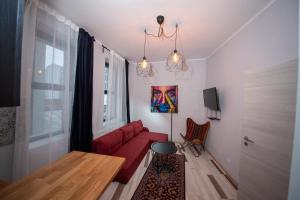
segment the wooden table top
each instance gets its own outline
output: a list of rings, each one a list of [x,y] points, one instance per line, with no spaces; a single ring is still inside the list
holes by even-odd
[[[80,199],[88,199],[86,200],[98,199],[118,172],[125,161],[125,158],[117,157],[74,151],[65,155],[61,158],[53,163],[37,171],[31,175],[11,184],[0,191],[0,200],[13,199],[24,200],[28,199],[32,200],[37,199]]]

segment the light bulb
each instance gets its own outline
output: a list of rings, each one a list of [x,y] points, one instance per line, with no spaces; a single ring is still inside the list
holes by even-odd
[[[179,58],[177,53],[178,52],[174,53],[173,58],[173,60],[176,64],[178,62]]]
[[[146,59],[143,59],[142,66],[143,70],[144,69],[147,67],[147,63]]]

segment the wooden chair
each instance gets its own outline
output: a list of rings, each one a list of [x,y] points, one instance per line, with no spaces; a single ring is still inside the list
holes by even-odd
[[[210,122],[206,122],[205,124],[200,125],[195,122],[190,118],[187,118],[186,125],[187,123],[187,130],[185,135],[184,136],[181,132],[180,134],[184,141],[181,145],[181,148],[184,149],[184,147],[188,146],[189,148],[192,147],[193,147],[196,152],[195,154],[193,150],[191,150],[193,154],[197,157],[202,153],[197,149],[195,145],[200,145],[202,148],[204,152],[205,150],[205,143],[208,132],[210,126]]]

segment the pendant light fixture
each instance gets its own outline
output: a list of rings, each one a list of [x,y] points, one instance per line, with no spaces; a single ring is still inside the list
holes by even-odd
[[[167,59],[166,68],[167,71],[174,72],[185,71],[187,66],[185,63],[185,61],[184,57],[177,49],[177,40],[178,30],[178,26],[176,23],[175,38],[175,47],[174,51],[170,53]]]
[[[152,74],[152,68],[151,63],[148,62],[145,55],[146,43],[146,39],[147,33],[145,28],[144,34],[145,32],[144,43],[144,52],[143,56],[144,55],[141,61],[139,63],[138,61],[137,68],[137,75],[144,77],[148,77],[152,76],[153,72]]]
[[[145,56],[146,40],[148,35],[155,38],[166,39],[172,39],[175,35],[175,47],[174,51],[171,52],[167,58],[166,69],[167,71],[172,72],[187,71],[188,69],[188,65],[186,64],[184,56],[177,49],[178,26],[176,23],[176,27],[175,32],[171,33],[173,34],[167,35],[164,31],[163,26],[164,20],[164,16],[161,15],[157,16],[157,23],[159,24],[159,28],[158,33],[157,35],[149,33],[148,34],[145,28],[144,34],[145,32],[144,45],[144,56],[142,60],[137,64],[137,74],[140,76],[144,77],[148,77],[153,76],[152,65],[147,60]]]

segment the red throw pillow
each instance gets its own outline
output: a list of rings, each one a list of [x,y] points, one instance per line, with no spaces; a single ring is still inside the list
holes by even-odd
[[[123,144],[127,143],[132,138],[134,137],[134,133],[133,126],[128,124],[129,125],[126,125],[120,128],[123,133]]]
[[[141,133],[143,129],[143,125],[141,120],[137,120],[139,121],[133,122],[134,134],[135,136]]]

